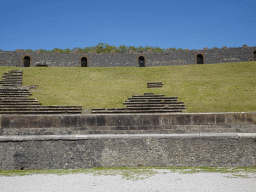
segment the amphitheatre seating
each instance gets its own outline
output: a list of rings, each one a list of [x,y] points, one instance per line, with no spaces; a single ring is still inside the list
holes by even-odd
[[[80,114],[82,111],[82,106],[42,106],[42,104],[35,98],[30,98],[31,94],[27,86],[22,87],[22,71],[20,70],[14,71],[14,70],[4,74],[3,79],[1,82],[2,86],[0,88],[0,114],[61,114],[65,113],[72,114]],[[38,86],[33,86],[36,87]]]
[[[173,113],[182,112],[182,110],[186,109],[184,103],[185,102],[179,102],[177,101],[178,97],[166,97],[163,95],[155,95],[152,93],[144,93],[144,95],[135,95],[130,98],[123,103],[126,107],[127,108],[122,108],[96,109],[92,109],[92,113],[105,113],[103,114],[110,113]]]
[[[147,84],[147,88],[161,88],[163,86],[162,82],[148,82]]]
[[[2,77],[2,81],[0,81],[0,84],[2,84],[2,86],[6,87],[13,86],[20,87],[22,84],[22,70],[13,70],[7,73],[4,73],[4,76]]]

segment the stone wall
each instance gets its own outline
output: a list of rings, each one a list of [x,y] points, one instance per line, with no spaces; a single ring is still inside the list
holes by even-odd
[[[23,59],[26,55],[30,57],[30,66],[32,67],[40,63],[46,63],[50,67],[81,67],[81,58],[86,56],[87,62],[89,67],[139,67],[138,58],[142,55],[145,59],[145,67],[158,66],[181,65],[193,64],[197,64],[197,55],[202,54],[204,58],[204,64],[218,63],[237,62],[254,61],[254,51],[256,51],[256,47],[242,47],[240,48],[231,48],[200,50],[201,51],[194,50],[167,52],[156,53],[152,52],[130,53],[48,53],[28,52],[6,51],[0,51],[0,66],[19,66],[23,67]]]
[[[99,167],[114,167],[163,166],[212,166],[216,167],[231,166],[236,167],[247,166],[256,166],[256,112],[244,112],[239,113],[191,113],[133,115],[129,114],[103,115],[1,115],[0,120],[1,124],[0,133],[0,170],[25,169],[61,169],[65,168],[69,169]]]
[[[256,135],[228,134],[223,134],[185,135],[141,135],[137,136],[133,135],[108,135],[106,138],[104,135],[82,137],[70,137],[72,136],[51,138],[51,136],[46,136],[33,138],[24,136],[19,136],[8,138],[0,137],[0,170],[27,169],[71,169],[101,167],[125,167],[154,166],[188,166],[237,167],[252,167],[256,166],[255,162],[256,158],[256,144],[255,139]]]
[[[156,133],[154,134],[193,133],[209,132],[214,133],[256,133],[256,112],[251,112],[241,113],[187,113],[165,114],[112,114],[100,115],[96,114],[94,115],[90,114],[68,115],[1,115],[1,120],[0,135],[72,135],[95,134],[135,134]]]

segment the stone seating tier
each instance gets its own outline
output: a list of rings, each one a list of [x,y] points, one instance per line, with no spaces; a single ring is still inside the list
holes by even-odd
[[[100,109],[92,109],[92,113],[108,114],[111,113],[177,113],[182,112],[182,110],[186,109],[184,102],[181,102],[177,101],[178,97],[166,97],[163,95],[155,95],[152,93],[144,93],[144,95],[135,95],[129,98],[122,104],[126,106],[126,108],[114,108],[104,109],[106,108]]]
[[[54,110],[47,109],[43,111],[44,110],[31,110],[31,109],[27,111],[21,110],[23,111],[0,111],[0,114],[81,114],[81,111],[75,110],[62,110],[64,109],[54,111]]]
[[[0,87],[0,114],[81,114],[82,110],[82,106],[42,106],[42,104],[35,98],[30,98],[28,97],[32,95],[26,86],[22,87],[22,71],[11,71],[9,72],[4,74],[3,79],[0,83],[3,87]]]

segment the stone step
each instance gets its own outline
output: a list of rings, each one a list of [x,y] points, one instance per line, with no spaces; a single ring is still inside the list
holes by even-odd
[[[147,82],[147,84],[158,84],[163,85],[163,83],[161,82]]]
[[[96,110],[92,109],[92,113],[102,113],[100,114],[107,113],[171,113],[182,112],[182,110],[180,109],[162,109],[164,110],[158,109],[142,110],[132,110],[126,109],[120,110],[122,109],[114,110],[109,110],[111,109],[103,110]]]
[[[59,110],[64,111],[81,111],[81,110],[79,107],[78,109],[74,108],[42,108],[39,106],[40,107],[28,108],[23,107],[25,108],[0,108],[0,110],[1,112],[6,111],[61,111]]]
[[[128,100],[134,100],[139,99],[140,100],[153,99],[157,99],[161,100],[166,99],[176,99],[177,101],[178,97],[155,97],[151,96],[153,97],[143,96],[140,97],[138,96],[134,97],[129,97]]]
[[[16,109],[21,108],[35,108],[50,109],[71,109],[82,110],[82,106],[50,106],[34,105],[0,105],[0,107],[1,109],[6,108],[18,108]]]
[[[35,102],[1,102],[0,100],[0,106],[11,105],[43,105],[41,103]]]
[[[1,81],[0,82],[2,84],[11,83],[15,83],[13,82],[18,83],[22,83],[22,80],[3,80]]]
[[[0,95],[0,97],[29,97],[30,95],[31,94],[27,95],[17,95],[11,94],[13,95]]]
[[[150,105],[148,104],[152,105],[167,104],[184,104],[184,102],[174,101],[169,101],[165,102],[160,102],[162,103],[156,102],[148,102],[144,103],[138,102],[125,102],[122,104],[127,106],[128,105],[140,105],[144,106],[145,105]]]
[[[22,101],[20,102],[25,101],[38,101],[37,98],[33,98],[21,97],[18,98],[14,97],[3,97],[1,98],[0,96],[0,101]]]
[[[5,75],[1,77],[4,78],[22,78],[24,76],[21,74],[17,75],[19,74],[14,75],[12,74],[10,75]]]
[[[16,93],[9,92],[11,93],[7,92],[0,92],[0,96],[3,95],[33,95],[29,92],[21,92],[19,93],[20,92]]]
[[[21,77],[15,77],[9,76],[11,77],[2,77],[2,81],[16,80],[22,80],[23,79],[21,75]]]
[[[159,99],[161,98],[156,99],[152,98],[154,99],[149,98],[151,99],[135,99],[131,98],[131,99],[124,101],[127,102],[132,102],[130,103],[135,102],[144,102],[142,103],[149,102],[155,102],[153,101],[158,102],[160,102],[158,103],[162,102],[177,101],[177,99]]]
[[[10,89],[10,91],[14,90],[15,92],[15,90],[20,91],[29,91],[29,89],[25,87],[8,87],[10,88],[6,87],[0,87],[0,90],[4,90],[9,91]]]
[[[162,86],[147,86],[147,88],[162,88]]]
[[[158,109],[186,109],[185,105],[181,106],[164,106],[150,107],[152,106],[148,107],[144,107],[144,106],[142,107],[138,107],[134,106],[130,107],[127,107],[127,109],[134,110],[138,109],[139,110],[143,110]]]
[[[134,95],[131,97],[163,97],[166,95],[155,95],[151,94],[147,94],[145,95]]]
[[[0,93],[30,93],[30,91],[28,90],[14,89],[0,89]]]
[[[163,86],[162,82],[148,82],[147,84],[147,88],[161,88]]]
[[[0,105],[2,103],[6,104],[11,103],[25,103],[29,102],[34,103],[39,102],[39,100],[0,100]]]
[[[55,110],[57,111],[50,110],[42,111],[33,110],[29,111],[0,111],[0,114],[81,114],[81,111],[79,110],[80,111],[64,110]]]

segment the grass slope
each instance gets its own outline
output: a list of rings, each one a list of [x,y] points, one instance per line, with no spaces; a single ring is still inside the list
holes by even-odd
[[[84,109],[97,108],[103,108],[124,107],[122,103],[129,97],[133,95],[140,95],[146,92],[152,92],[156,94],[163,94],[167,96],[178,96],[180,101],[184,101],[187,108],[187,112],[233,112],[256,111],[256,61],[251,62],[217,64],[201,65],[171,66],[141,68],[133,67],[105,68],[80,68],[76,67],[70,68],[42,68],[34,67],[28,68],[0,67],[0,75],[13,69],[23,69],[23,85],[39,85],[39,89],[32,92],[34,98],[38,98],[43,105],[82,105]],[[150,89],[146,88],[146,82],[162,81],[164,85],[161,89]]]

